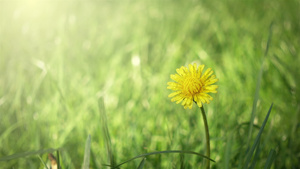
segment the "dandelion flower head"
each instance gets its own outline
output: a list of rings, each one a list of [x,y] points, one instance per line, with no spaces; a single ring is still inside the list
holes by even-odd
[[[191,109],[194,101],[200,108],[205,103],[211,103],[209,102],[214,99],[207,93],[217,93],[218,85],[212,85],[218,81],[211,68],[209,68],[203,73],[205,65],[198,66],[195,62],[194,64],[189,64],[187,68],[183,66],[180,68],[176,69],[177,74],[173,74],[169,77],[176,82],[167,82],[168,86],[167,88],[175,91],[168,96],[172,98],[171,101],[174,102],[176,101],[177,104],[181,103],[186,110],[187,108]]]

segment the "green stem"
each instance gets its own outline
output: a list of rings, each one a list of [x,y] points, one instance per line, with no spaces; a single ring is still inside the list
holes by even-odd
[[[206,139],[207,149],[206,154],[209,159],[210,157],[210,143],[209,132],[207,120],[204,108],[203,107],[202,105],[201,109],[203,120],[205,128]],[[210,167],[210,160],[207,160],[206,167],[206,169],[209,169]]]

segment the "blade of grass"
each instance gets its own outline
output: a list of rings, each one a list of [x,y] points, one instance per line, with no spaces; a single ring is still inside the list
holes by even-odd
[[[180,169],[184,169],[185,168],[184,159],[184,154],[180,154]]]
[[[59,150],[55,151],[57,152],[57,165],[58,169],[61,169],[60,161],[60,157]]]
[[[232,140],[231,142],[232,138],[232,134],[230,135],[229,135],[227,139],[227,143],[225,149],[225,157],[224,164],[225,162],[224,167],[226,169],[230,168],[229,167],[230,155],[231,154]]]
[[[245,158],[248,153],[250,149],[250,147],[246,147],[246,150],[244,150],[243,146],[240,146],[239,151],[240,153],[238,153],[239,155],[238,160],[237,158],[238,163],[238,167],[236,168],[242,168],[245,160]],[[244,141],[244,137],[239,133],[240,129],[244,126],[249,126],[250,124],[250,122],[245,122],[240,124],[236,127],[235,131],[238,137],[238,138],[241,143],[241,145],[244,145],[247,140]],[[261,126],[260,126],[253,124],[253,129],[257,129],[259,132],[259,130]],[[242,153],[240,152],[244,152],[245,153]]]
[[[85,149],[84,160],[82,167],[82,169],[89,169],[90,157],[90,152],[91,140],[91,136],[89,135],[86,141]]]
[[[139,155],[132,158],[115,166],[116,167],[112,167],[112,168],[116,168],[121,166],[122,165],[138,158],[146,157],[151,155],[162,154],[174,153],[178,153],[183,154],[181,153],[188,154],[192,154],[202,157],[211,161],[215,162],[215,161],[211,159],[206,156],[192,151],[176,150],[169,150],[165,151],[161,151],[148,153]]]
[[[246,169],[247,169],[251,159],[255,150],[259,143],[261,136],[262,133],[267,122],[269,116],[272,109],[273,103],[272,103],[267,114],[261,127],[257,136],[256,137],[254,142],[246,157],[246,159],[245,164],[243,168]]]
[[[137,169],[142,169],[144,166],[146,159],[147,158],[143,158],[143,159],[139,165]]]
[[[98,165],[96,161],[97,158],[96,157],[92,149],[90,151],[92,158],[91,157],[92,162],[91,160],[93,166],[90,167],[93,168],[101,169],[101,165]]]
[[[265,165],[264,169],[270,169],[275,158],[276,154],[275,150],[273,149],[271,149],[270,153],[269,153],[267,161]]]
[[[107,151],[108,155],[108,159],[111,167],[114,167],[115,165],[115,158],[113,153],[111,141],[109,132],[107,123],[106,110],[105,112],[104,102],[103,98],[100,98],[99,101],[99,108],[101,120],[102,130],[103,134],[104,132],[104,137]]]
[[[14,160],[12,159],[23,158],[29,156],[42,154],[47,153],[51,153],[55,151],[57,151],[57,149],[49,148],[51,149],[47,149],[43,150],[45,149],[34,151],[25,152],[21,153],[18,153],[11,155],[3,157],[0,158],[0,162],[3,161]]]
[[[261,82],[264,66],[265,59],[268,53],[268,50],[271,42],[272,30],[273,21],[270,25],[269,30],[269,34],[267,43],[266,48],[262,62],[259,73],[256,85],[255,94],[253,102],[252,111],[251,115],[249,131],[247,143],[247,147],[250,147],[250,142],[252,137],[253,125],[254,119],[256,114],[256,110],[257,102],[259,97],[259,93]]]
[[[253,158],[253,160],[251,164],[250,169],[254,169],[255,166],[259,156],[260,152],[261,152],[260,141],[259,141],[257,146],[255,154]]]
[[[40,156],[39,154],[38,157],[43,164],[44,166],[44,168],[49,169],[45,162],[43,160]]]

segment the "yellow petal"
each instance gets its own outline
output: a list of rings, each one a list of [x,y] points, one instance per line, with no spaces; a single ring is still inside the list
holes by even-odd
[[[217,93],[216,89],[218,88],[218,85],[212,85],[208,86],[205,86],[203,92],[206,93]]]
[[[174,75],[170,75],[170,78],[175,81],[178,82],[182,81],[182,79],[180,75],[176,74]]]
[[[177,97],[181,97],[177,100],[176,104],[178,104],[185,98],[181,96],[177,96]]]
[[[202,105],[201,101],[198,101],[197,103],[198,107],[202,107]]]
[[[175,87],[180,87],[181,85],[175,82],[168,82],[167,85]]]
[[[191,74],[195,74],[195,67],[191,64],[188,65],[188,66],[191,73]]]
[[[180,76],[184,76],[185,75],[183,71],[182,72],[182,68],[178,68],[180,69],[176,69],[176,71]]]
[[[168,86],[167,89],[170,89],[175,91],[180,90],[182,89],[180,87]]]
[[[205,101],[204,97],[200,96],[199,98],[202,103],[206,103],[206,99]]]
[[[174,92],[168,95],[168,97],[173,97],[181,93],[181,91],[176,91],[178,92]]]
[[[205,72],[202,77],[203,80],[206,80],[211,74],[212,76],[213,70],[212,72],[211,68],[208,68]]]
[[[184,106],[186,104],[187,100],[187,98],[184,98],[181,104]]]
[[[206,66],[204,65],[200,65],[198,68],[198,73],[201,77],[204,67]],[[199,78],[200,78],[200,77],[199,76]]]
[[[198,97],[199,96],[195,95],[194,94],[193,101],[197,102],[198,101]]]
[[[184,99],[179,95],[177,96],[176,96],[170,100],[173,102],[176,102],[174,101],[179,102],[177,101]]]

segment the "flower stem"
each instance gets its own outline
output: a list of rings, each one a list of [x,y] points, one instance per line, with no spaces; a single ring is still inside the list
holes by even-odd
[[[203,107],[202,105],[201,109],[203,120],[205,128],[206,140],[207,148],[206,155],[209,159],[210,157],[210,143],[209,132],[207,120],[204,108]],[[209,169],[210,167],[210,160],[207,160],[206,167],[206,169]]]

